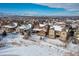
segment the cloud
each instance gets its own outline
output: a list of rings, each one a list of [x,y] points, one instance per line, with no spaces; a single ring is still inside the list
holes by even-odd
[[[79,3],[37,3],[40,5],[47,6],[51,8],[63,8],[70,11],[78,11],[79,9]]]

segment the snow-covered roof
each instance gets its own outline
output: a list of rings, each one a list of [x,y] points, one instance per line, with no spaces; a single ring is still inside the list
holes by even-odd
[[[37,31],[41,31],[43,29],[35,28],[32,30]]]
[[[64,22],[56,22],[56,24],[61,24],[62,25],[67,23]]]
[[[72,28],[77,28],[78,24],[71,24]]]
[[[26,25],[22,25],[18,28],[22,29],[27,30],[31,28],[33,26],[30,24]]]
[[[12,23],[16,26],[19,24],[16,23]]]
[[[46,32],[46,29],[35,28],[32,30],[37,31],[42,31],[42,30]]]
[[[58,31],[62,31],[63,27],[62,27],[58,25],[54,25],[49,28],[54,28],[54,30]]]
[[[11,28],[15,28],[17,25],[17,23],[12,23],[12,25],[5,25],[2,27]]]
[[[40,27],[42,27],[46,26],[46,24],[39,24]]]

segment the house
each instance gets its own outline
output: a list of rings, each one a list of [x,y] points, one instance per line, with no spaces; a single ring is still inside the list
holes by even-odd
[[[77,29],[74,35],[75,39],[74,38],[75,43],[79,43],[79,29]]]
[[[64,30],[62,30],[60,34],[61,37],[60,38],[61,41],[66,42],[67,41],[69,36],[68,35],[68,31]]]
[[[48,32],[44,29],[45,30],[41,29],[37,34],[41,36],[46,36],[46,32]]]
[[[39,24],[38,28],[33,28],[33,32],[34,32],[41,36],[45,36],[47,31],[47,27],[46,24]]]
[[[16,27],[19,25],[16,23],[12,23],[10,24],[1,26],[3,27],[1,28],[5,31],[11,33],[9,32],[13,32],[16,31]]]
[[[32,23],[34,29],[35,28],[39,28],[39,21],[34,20]]]
[[[52,25],[54,26],[50,26],[48,37],[53,39],[57,38],[64,42],[67,41],[68,37],[68,30],[67,29],[62,27],[63,26],[56,25]]]
[[[48,33],[48,37],[54,39],[55,37],[55,32],[54,28],[50,28]]]
[[[46,29],[35,28],[32,30],[40,36],[45,36],[46,34]]]
[[[22,25],[17,28],[16,31],[22,34],[23,36],[24,34],[24,38],[28,38],[31,34],[32,24],[28,24],[26,25]]]

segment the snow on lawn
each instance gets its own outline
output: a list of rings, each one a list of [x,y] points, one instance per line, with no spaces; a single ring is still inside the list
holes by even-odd
[[[63,42],[58,39],[52,39],[46,38],[46,42],[47,42],[54,45],[64,47],[66,46],[66,43]]]
[[[10,55],[14,56],[14,55],[18,56],[22,55],[20,56],[26,56],[24,55],[31,56],[52,56],[50,55],[56,56],[69,55],[73,55],[71,52],[73,51],[74,53],[76,48],[76,53],[79,49],[79,46],[78,45],[74,45],[70,44],[72,43],[68,44],[68,46],[64,48],[65,47],[61,47],[59,46],[64,44],[64,43],[56,39],[57,40],[46,38],[47,37],[43,38],[46,40],[40,40],[40,36],[33,34],[35,35],[30,35],[32,36],[28,38],[30,39],[23,39],[23,36],[18,33],[9,33],[5,38],[4,36],[3,41],[7,43],[6,44],[5,46],[0,48],[0,55],[6,55],[6,56]]]
[[[79,44],[72,44],[72,42],[71,42],[67,45],[67,49],[73,52],[73,51],[78,52],[79,52]]]
[[[30,55],[28,56],[32,55],[30,56],[36,55],[40,56],[41,54],[41,56],[46,55],[57,55],[58,54],[58,50],[54,48],[52,49],[51,49],[47,46],[41,46],[35,45],[31,45],[27,47],[18,47],[14,48],[16,47],[7,49],[1,51],[0,54],[1,55]],[[53,50],[54,50],[54,51],[53,52]],[[61,52],[60,51],[60,53],[61,53]]]

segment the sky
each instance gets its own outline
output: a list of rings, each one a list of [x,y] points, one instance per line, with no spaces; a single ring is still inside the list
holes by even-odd
[[[79,16],[79,3],[0,3],[0,13],[2,13],[14,15],[18,15],[31,16]]]

